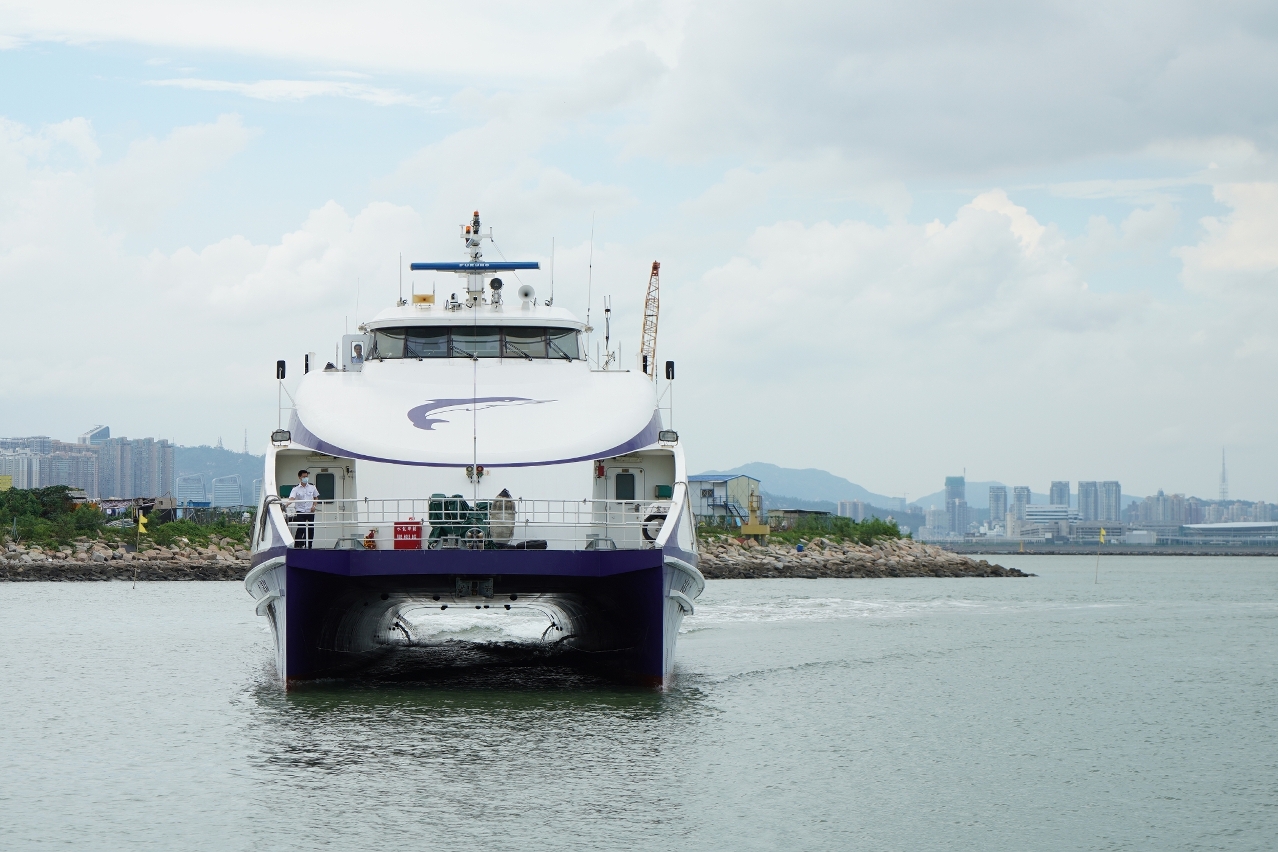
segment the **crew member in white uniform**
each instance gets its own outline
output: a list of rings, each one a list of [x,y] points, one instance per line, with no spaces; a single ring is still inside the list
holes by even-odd
[[[299,484],[291,490],[288,502],[295,508],[295,519],[299,525],[295,537],[295,547],[311,549],[314,536],[314,521],[315,517],[314,504],[319,495],[315,486],[310,483],[308,471],[304,469],[298,471]]]

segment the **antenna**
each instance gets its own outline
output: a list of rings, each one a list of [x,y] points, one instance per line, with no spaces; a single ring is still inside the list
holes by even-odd
[[[355,312],[356,316],[357,328],[359,324],[358,318],[359,308],[360,286],[361,280],[357,276],[357,287],[356,308]]]
[[[1226,467],[1225,460],[1225,449],[1222,447],[1222,462],[1219,492],[1219,499],[1226,502],[1229,498],[1229,490]]]
[[[595,217],[592,212],[592,223],[591,230],[588,266],[588,290],[587,331],[591,330],[590,318],[591,310],[592,277],[593,261],[593,238],[595,227]]]
[[[402,251],[399,255],[398,264],[399,288],[399,292],[397,306],[401,306],[405,303],[402,297]]]
[[[552,237],[551,269],[550,282],[550,298],[545,303],[546,306],[553,306],[554,296],[554,271],[555,249],[555,238]]]
[[[609,369],[612,363],[616,362],[616,352],[610,348],[610,344],[611,296],[605,296],[605,328],[604,359],[602,369]]]

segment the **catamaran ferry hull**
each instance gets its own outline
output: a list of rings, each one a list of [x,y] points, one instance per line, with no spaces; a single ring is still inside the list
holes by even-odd
[[[548,617],[546,642],[577,653],[568,658],[586,662],[593,671],[622,681],[662,686],[671,674],[678,631],[705,584],[698,570],[686,560],[694,555],[670,547],[671,554],[658,549],[603,551],[358,551],[289,549],[263,555],[245,582],[258,601],[258,611],[269,618],[275,636],[279,674],[288,686],[313,678],[349,676],[380,662],[390,652],[416,644],[411,613],[425,609],[474,608],[498,618],[509,609],[532,608]]]

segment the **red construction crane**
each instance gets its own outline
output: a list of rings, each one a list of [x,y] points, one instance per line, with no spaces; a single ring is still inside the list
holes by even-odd
[[[659,262],[653,261],[644,308],[640,350],[642,371],[651,379],[656,380],[656,349],[659,308]]]

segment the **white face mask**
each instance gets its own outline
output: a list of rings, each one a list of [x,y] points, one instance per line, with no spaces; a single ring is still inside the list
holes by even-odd
[[[305,485],[305,484],[309,484],[309,477],[304,477],[301,479],[301,483]]]

